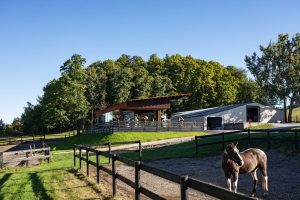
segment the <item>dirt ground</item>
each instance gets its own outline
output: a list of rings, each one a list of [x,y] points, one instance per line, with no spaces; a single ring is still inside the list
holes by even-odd
[[[258,171],[259,182],[257,196],[258,198],[272,200],[274,199],[293,200],[299,199],[300,195],[300,154],[288,154],[275,151],[267,151],[268,161],[269,193],[268,197],[263,197],[263,193],[261,187],[261,175]],[[226,180],[221,167],[221,154],[220,156],[216,156],[204,158],[187,158],[163,160],[148,162],[149,165],[180,175],[186,175],[200,180],[218,185],[222,187],[226,187]],[[180,192],[179,185],[165,180],[145,172],[141,172],[141,176],[142,186],[168,199],[180,199]],[[238,185],[238,192],[250,194],[252,190],[253,182],[251,176],[247,174],[243,175],[240,175]],[[118,163],[117,168],[118,173],[131,179],[134,180],[134,168],[126,166]],[[202,193],[189,189],[189,199],[200,199],[209,200],[214,198]],[[133,197],[135,191],[118,180],[118,190],[125,192],[126,196]],[[107,181],[111,180],[111,176],[107,176]],[[147,199],[146,197],[142,197],[142,199]]]

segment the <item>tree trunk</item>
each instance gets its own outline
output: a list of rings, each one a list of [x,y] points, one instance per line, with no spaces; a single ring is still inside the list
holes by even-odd
[[[292,114],[294,107],[294,98],[291,98],[289,110],[288,115],[288,122],[291,123],[292,121]]]
[[[286,100],[285,96],[283,100],[284,102],[284,123],[287,123],[287,111],[286,104]]]

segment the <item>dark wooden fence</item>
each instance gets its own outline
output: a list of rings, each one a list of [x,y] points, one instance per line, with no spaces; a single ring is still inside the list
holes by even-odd
[[[276,130],[264,129],[262,130],[245,130],[239,131],[225,132],[217,134],[208,135],[202,136],[195,136],[195,142],[196,156],[198,153],[200,148],[204,146],[208,146],[212,145],[221,144],[221,149],[224,150],[225,146],[225,144],[237,141],[246,141],[247,145],[250,146],[252,141],[259,141],[266,142],[267,144],[267,148],[270,149],[273,141],[285,141],[289,142],[293,145],[295,150],[298,150],[298,146],[299,142],[298,134],[299,130],[295,129],[296,130]],[[273,137],[278,133],[282,133],[293,134],[293,138],[285,138],[283,137],[279,138]],[[225,137],[236,135],[237,135],[240,136],[233,139],[230,138],[228,139]],[[203,140],[203,139],[207,139],[205,138],[213,138],[213,142]]]
[[[129,186],[135,190],[135,199],[138,200],[140,199],[142,194],[152,199],[162,200],[166,198],[157,194],[142,186],[141,181],[141,170],[160,177],[180,185],[180,189],[181,199],[184,200],[188,199],[188,189],[190,188],[207,194],[217,198],[228,200],[235,199],[239,200],[254,199],[240,193],[232,193],[221,187],[211,184],[194,179],[187,176],[181,176],[147,165],[140,161],[135,161],[122,157],[118,155],[105,152],[82,145],[74,145],[74,167],[76,167],[76,160],[78,157],[79,163],[79,169],[82,169],[82,161],[86,162],[86,172],[88,177],[90,174],[90,165],[93,165],[96,169],[97,184],[100,182],[100,170],[112,176],[112,192],[114,196],[117,192],[117,186],[116,181],[119,180]],[[134,168],[135,172],[135,177],[134,181],[118,173],[116,163],[118,161]],[[100,161],[100,156],[110,157],[112,160],[111,166],[102,165]],[[90,151],[96,155],[96,162],[90,160]],[[82,151],[86,151],[85,158]],[[79,152],[77,155],[77,150]]]
[[[182,122],[182,123],[167,121],[169,122],[162,122],[158,125],[157,121],[150,122],[146,122],[124,121],[116,121],[114,122],[108,123],[95,125],[85,130],[86,133],[104,133],[109,134],[115,132],[129,132],[127,131],[135,132],[133,131],[140,132],[145,132],[170,131],[203,131],[204,129],[203,123],[197,122]]]

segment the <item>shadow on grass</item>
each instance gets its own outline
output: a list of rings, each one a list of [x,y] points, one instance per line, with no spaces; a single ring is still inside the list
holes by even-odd
[[[0,180],[0,193],[4,184],[9,178],[12,174],[13,173],[8,173],[4,175]],[[3,199],[4,197],[1,193],[0,195],[0,199]]]
[[[74,169],[70,169],[66,171],[73,174],[74,174],[75,177],[79,180],[85,182],[86,185],[90,187],[92,187],[90,188],[96,192],[96,193],[101,194],[102,192],[98,187],[97,189],[96,183],[90,182],[92,181],[87,180],[84,174],[80,173],[80,171]],[[104,197],[103,200],[111,200],[111,198],[109,197]]]
[[[34,192],[36,197],[40,197],[40,199],[46,200],[50,200],[54,199],[52,198],[47,194],[46,189],[45,189],[43,184],[37,174],[38,173],[30,173],[30,178],[32,182],[32,186],[33,192]]]

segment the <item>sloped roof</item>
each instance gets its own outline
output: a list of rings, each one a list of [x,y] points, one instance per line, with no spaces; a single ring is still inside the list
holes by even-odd
[[[180,116],[184,116],[186,118],[200,117],[204,116],[221,112],[233,109],[248,104],[234,104],[232,105],[217,107],[203,109],[190,111],[180,112],[176,113],[172,115],[172,118],[175,118]]]
[[[189,96],[193,95],[190,93],[186,93],[188,94],[181,94],[166,96],[152,97],[140,99],[132,99],[125,102],[109,106],[103,109],[96,112],[96,116],[98,116],[105,113],[117,110],[158,110],[169,109],[171,101],[179,99],[183,97]]]

